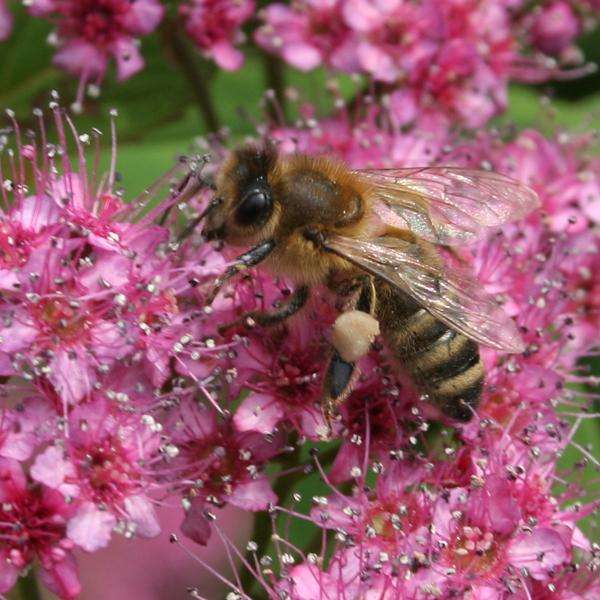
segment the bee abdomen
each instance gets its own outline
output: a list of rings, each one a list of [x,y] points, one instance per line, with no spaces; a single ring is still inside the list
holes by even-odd
[[[405,368],[416,386],[449,417],[462,421],[468,421],[472,416],[471,408],[477,405],[483,388],[484,378],[484,371],[477,344],[465,336],[449,328],[402,293],[388,287],[380,291],[378,312],[382,333],[388,345],[399,361]]]

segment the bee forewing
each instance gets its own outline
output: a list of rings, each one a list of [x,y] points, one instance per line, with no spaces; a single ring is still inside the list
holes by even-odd
[[[515,323],[504,312],[500,306],[481,290],[481,286],[464,274],[427,264],[420,259],[421,252],[418,246],[396,238],[378,238],[374,240],[361,240],[339,236],[333,236],[327,240],[327,247],[357,266],[397,287],[417,301],[434,316],[452,328],[479,343],[504,352],[521,353],[525,347]]]
[[[368,178],[374,189],[375,196],[381,205],[375,209],[382,220],[389,221],[392,212],[404,222],[404,226],[430,241],[451,245],[471,242],[487,234],[489,228],[522,218],[540,204],[537,194],[527,186],[511,178],[489,171],[447,167],[427,167],[422,168],[358,171],[362,176]]]

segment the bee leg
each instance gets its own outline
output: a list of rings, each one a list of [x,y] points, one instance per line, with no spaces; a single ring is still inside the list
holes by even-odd
[[[354,383],[359,374],[355,364],[344,360],[334,348],[325,376],[323,394],[323,407],[325,415],[328,421],[332,420],[337,412],[337,408],[347,397],[350,393]]]
[[[351,392],[355,382],[359,375],[359,371],[354,363],[345,361],[334,347],[324,381],[324,409],[327,419],[331,420],[335,414],[339,405],[346,399]],[[361,275],[350,283],[354,292],[352,301],[345,310],[359,310],[373,315],[375,311],[375,304],[376,300],[374,282],[372,277],[368,275]]]
[[[219,333],[223,333],[232,327],[236,327],[242,325],[250,328],[256,324],[266,327],[277,325],[295,314],[304,307],[310,295],[310,288],[304,285],[297,288],[284,304],[274,311],[252,311],[247,313],[241,318],[231,323],[223,325],[218,328]]]
[[[206,301],[208,306],[212,303],[220,290],[228,280],[232,278],[240,272],[248,268],[255,266],[267,258],[274,248],[276,244],[274,240],[270,239],[263,242],[237,258],[234,262],[215,282],[214,288]]]

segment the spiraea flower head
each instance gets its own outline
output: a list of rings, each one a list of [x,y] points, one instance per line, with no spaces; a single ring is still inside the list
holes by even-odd
[[[366,74],[389,91],[396,91],[401,95],[404,114],[416,116],[433,106],[470,127],[478,127],[507,107],[507,85],[510,80],[543,81],[553,78],[576,76],[588,71],[591,67],[579,68],[582,59],[573,42],[583,29],[584,13],[597,20],[597,11],[579,5],[575,2],[549,2],[538,8],[523,6],[519,3],[442,0],[438,2],[409,2],[394,0],[373,3],[363,0],[301,0],[288,5],[272,3],[261,13],[264,23],[256,32],[257,43],[297,68],[307,71],[323,64],[341,72]]]
[[[200,333],[209,329],[194,290],[212,279],[224,263],[221,256],[205,247],[190,261],[188,243],[180,256],[174,251],[182,248],[169,224],[156,224],[158,214],[168,218],[171,206],[184,204],[204,188],[198,177],[204,163],[201,159],[182,159],[134,202],[125,202],[124,191],[116,189],[116,162],[115,113],[111,115],[113,140],[108,173],[98,172],[99,156],[88,162],[89,146],[102,132],[79,133],[65,111],[53,100],[48,116],[36,110],[37,131],[23,131],[9,110],[10,136],[3,133],[0,159],[2,212],[0,223],[0,388],[5,404],[0,415],[0,455],[5,466],[2,541],[3,564],[2,591],[7,591],[36,557],[44,583],[60,597],[71,598],[80,593],[75,563],[70,550],[75,547],[91,552],[106,546],[115,533],[130,538],[157,536],[161,529],[154,509],[167,492],[188,494],[194,483],[178,487],[173,483],[194,476],[199,455],[187,453],[189,464],[177,463],[175,478],[167,479],[161,470],[177,452],[181,434],[172,415],[190,394],[199,394],[208,402],[214,402],[209,390],[180,357],[187,354],[191,361],[211,364],[211,346]],[[257,471],[271,455],[256,451],[229,487],[224,502],[239,483],[238,497],[252,497],[252,485],[266,484]],[[232,429],[231,439],[215,430],[224,447],[254,450],[261,444],[239,441]],[[148,198],[158,199],[158,205],[149,210],[144,202]],[[266,492],[261,487],[256,494],[261,499]],[[277,442],[267,446],[278,452]]]
[[[203,53],[214,60],[217,65],[223,69],[232,71],[240,68],[244,60],[243,53],[235,46],[244,41],[244,35],[240,27],[254,14],[255,4],[253,0],[190,0],[181,4],[179,8],[181,14],[185,19],[185,27],[189,36]]]
[[[126,80],[143,68],[144,62],[139,49],[139,37],[150,33],[159,25],[164,13],[164,8],[160,0],[32,0],[27,3],[31,15],[50,19],[57,26],[50,41],[58,47],[54,59],[55,65],[80,79],[79,102],[86,83],[100,83],[104,77],[110,60],[114,59],[116,63],[118,80]]]

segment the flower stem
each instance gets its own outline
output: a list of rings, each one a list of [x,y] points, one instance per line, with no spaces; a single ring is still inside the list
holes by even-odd
[[[26,576],[19,579],[12,595],[10,596],[16,600],[41,600],[42,597],[40,591],[37,579],[37,574],[34,569],[30,569]]]
[[[216,132],[220,127],[218,115],[214,105],[209,86],[207,84],[210,79],[208,68],[201,69],[197,53],[192,50],[175,20],[166,20],[163,29],[163,36],[170,50],[182,73],[188,80],[194,94],[207,129],[212,132]]]
[[[263,60],[265,72],[265,81],[267,88],[273,91],[275,101],[280,110],[281,115],[285,115],[285,96],[284,91],[285,85],[284,68],[282,60],[280,58],[269,53],[263,54]],[[271,106],[270,110],[275,114],[271,115],[276,118],[280,116],[275,108]]]

